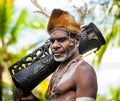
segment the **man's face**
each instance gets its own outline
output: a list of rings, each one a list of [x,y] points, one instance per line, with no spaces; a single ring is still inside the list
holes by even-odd
[[[70,38],[70,35],[69,37],[68,32],[60,30],[57,30],[53,31],[50,35],[51,46],[51,50],[54,56],[55,60],[61,62],[65,61],[72,56],[75,52],[75,47],[76,43],[75,45],[75,39]]]

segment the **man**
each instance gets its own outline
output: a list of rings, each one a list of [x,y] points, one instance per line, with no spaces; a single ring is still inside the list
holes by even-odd
[[[80,42],[80,36],[81,32],[80,25],[77,23],[72,15],[66,11],[65,11],[58,9],[54,9],[51,15],[48,23],[47,30],[50,35],[51,46],[50,47],[56,61],[61,62],[57,69],[51,78],[49,86],[46,92],[46,100],[49,101],[95,101],[97,93],[97,82],[96,75],[94,70],[87,62],[83,60],[81,54],[80,56],[78,47]],[[39,101],[34,95],[30,93],[30,95],[24,97],[23,95],[24,95],[22,91],[19,89],[17,89],[17,93],[19,98],[19,101]]]

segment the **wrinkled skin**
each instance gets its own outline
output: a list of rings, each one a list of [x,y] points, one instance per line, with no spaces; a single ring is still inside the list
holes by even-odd
[[[76,101],[76,98],[85,97],[90,97],[96,99],[97,89],[97,81],[95,72],[93,68],[85,61],[81,58],[80,60],[70,65],[69,69],[66,71],[60,80],[55,89],[55,96],[53,96],[50,100],[47,94],[46,93],[46,97],[47,101]],[[63,71],[67,64],[67,63],[79,55],[78,44],[79,46],[79,41],[80,41],[79,37],[71,38],[68,34],[67,32],[60,30],[56,30],[50,34],[51,45],[51,49],[54,56],[55,60],[61,62],[61,66],[60,68],[53,78],[53,85],[57,77],[61,74],[62,69]],[[39,100],[35,98],[35,96],[30,93],[30,95],[29,96],[26,97],[20,96],[20,93],[17,93],[19,96],[20,101],[39,101]],[[28,100],[27,99],[27,97],[30,99]]]

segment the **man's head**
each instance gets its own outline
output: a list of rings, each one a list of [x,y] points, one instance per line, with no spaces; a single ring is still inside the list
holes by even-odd
[[[65,61],[76,53],[77,50],[78,52],[79,40],[80,42],[80,37],[81,31],[79,23],[78,25],[77,23],[72,15],[66,11],[65,11],[58,9],[54,9],[51,15],[48,23],[47,30],[50,35],[51,45],[52,52],[54,56],[56,61],[61,61],[59,62]]]

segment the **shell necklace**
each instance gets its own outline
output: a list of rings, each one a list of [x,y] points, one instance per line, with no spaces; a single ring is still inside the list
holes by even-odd
[[[81,55],[79,55],[73,59],[61,70],[60,71],[61,67],[61,63],[56,70],[51,78],[49,86],[47,92],[47,97],[50,99],[54,97],[55,96],[55,92],[54,92],[58,84],[65,73],[69,68],[71,64],[77,62],[81,57]],[[60,73],[57,75],[57,74],[59,71]]]

